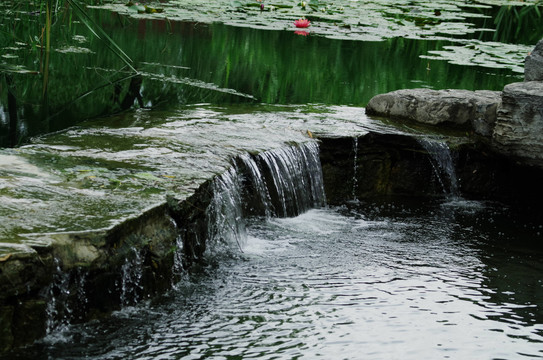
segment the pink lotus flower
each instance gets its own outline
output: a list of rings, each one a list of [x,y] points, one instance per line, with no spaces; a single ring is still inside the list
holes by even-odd
[[[304,18],[300,19],[299,19],[294,22],[294,25],[299,28],[306,28],[310,26],[310,21]]]

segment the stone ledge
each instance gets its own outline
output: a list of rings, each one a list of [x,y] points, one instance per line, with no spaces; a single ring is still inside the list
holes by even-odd
[[[490,136],[496,119],[496,110],[501,98],[501,93],[497,91],[442,90],[422,89],[403,89],[375,96],[369,102],[366,108],[366,114],[410,120],[433,125],[444,123],[471,127],[478,134],[484,136]]]
[[[536,45],[533,51],[526,57],[525,62],[525,81],[543,81],[543,40],[540,40]]]
[[[497,111],[497,119],[492,138],[493,147],[498,151],[504,154],[512,156],[525,163],[543,168],[543,81],[529,81],[527,82],[512,83],[506,86],[503,91],[502,102]]]

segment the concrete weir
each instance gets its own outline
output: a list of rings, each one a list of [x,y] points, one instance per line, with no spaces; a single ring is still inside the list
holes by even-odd
[[[246,216],[294,216],[311,208],[375,196],[448,196],[455,188],[462,196],[497,199],[510,202],[520,199],[542,198],[532,194],[543,178],[540,171],[515,164],[462,135],[446,135],[390,125],[367,117],[362,108],[301,106],[256,106],[225,109],[201,105],[162,115],[140,112],[121,118],[114,124],[99,120],[59,133],[46,136],[18,149],[0,151],[0,219],[3,225],[0,234],[0,353],[28,344],[71,323],[83,322],[166,291],[195,263],[205,261],[205,254],[215,246],[234,246],[242,239]],[[454,185],[451,175],[443,176],[446,172],[456,172]],[[510,174],[525,174],[518,179]]]

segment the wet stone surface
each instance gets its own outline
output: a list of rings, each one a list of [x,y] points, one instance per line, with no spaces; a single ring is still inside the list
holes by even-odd
[[[180,199],[190,196],[201,184],[231,166],[230,159],[244,152],[255,153],[283,146],[288,143],[310,141],[313,133],[327,134],[337,136],[363,134],[369,129],[385,129],[385,125],[367,119],[362,108],[337,107],[283,106],[229,107],[229,111],[215,106],[191,106],[179,111],[159,113],[142,111],[90,122],[63,132],[35,139],[33,143],[14,150],[5,149],[0,152],[0,217],[4,225],[0,231],[0,242],[9,244],[0,249],[0,257],[10,253],[31,251],[23,245],[30,237],[35,248],[40,237],[27,234],[54,233],[106,229],[140,213],[145,209],[164,203],[167,195]]]

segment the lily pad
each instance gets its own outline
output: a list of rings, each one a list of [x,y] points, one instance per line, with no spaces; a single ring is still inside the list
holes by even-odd
[[[476,20],[489,18],[495,6],[533,6],[539,2],[532,0],[521,2],[502,0],[488,0],[466,3],[449,0],[430,2],[419,0],[403,0],[397,1],[387,0],[371,1],[367,0],[349,1],[314,1],[294,2],[290,0],[275,0],[271,3],[265,3],[265,11],[261,11],[261,2],[243,2],[239,0],[220,0],[216,1],[192,0],[172,0],[161,4],[167,13],[169,21],[184,21],[202,23],[221,22],[228,25],[278,31],[295,30],[294,21],[303,17],[311,20],[311,35],[335,39],[345,39],[359,41],[379,41],[395,38],[421,39],[452,42],[457,50],[468,47],[462,54],[471,54],[465,61],[445,48],[442,53],[428,54],[428,59],[432,59],[494,68],[499,67],[519,71],[518,59],[525,53],[525,45],[507,45],[507,52],[495,51],[481,45],[481,41],[476,39],[496,29],[481,27]],[[98,7],[133,16],[144,17],[150,14],[136,14],[121,3],[114,2]],[[473,55],[469,49],[471,45],[485,48],[483,58]],[[490,18],[488,24],[494,25]],[[151,14],[155,17],[164,15]]]

